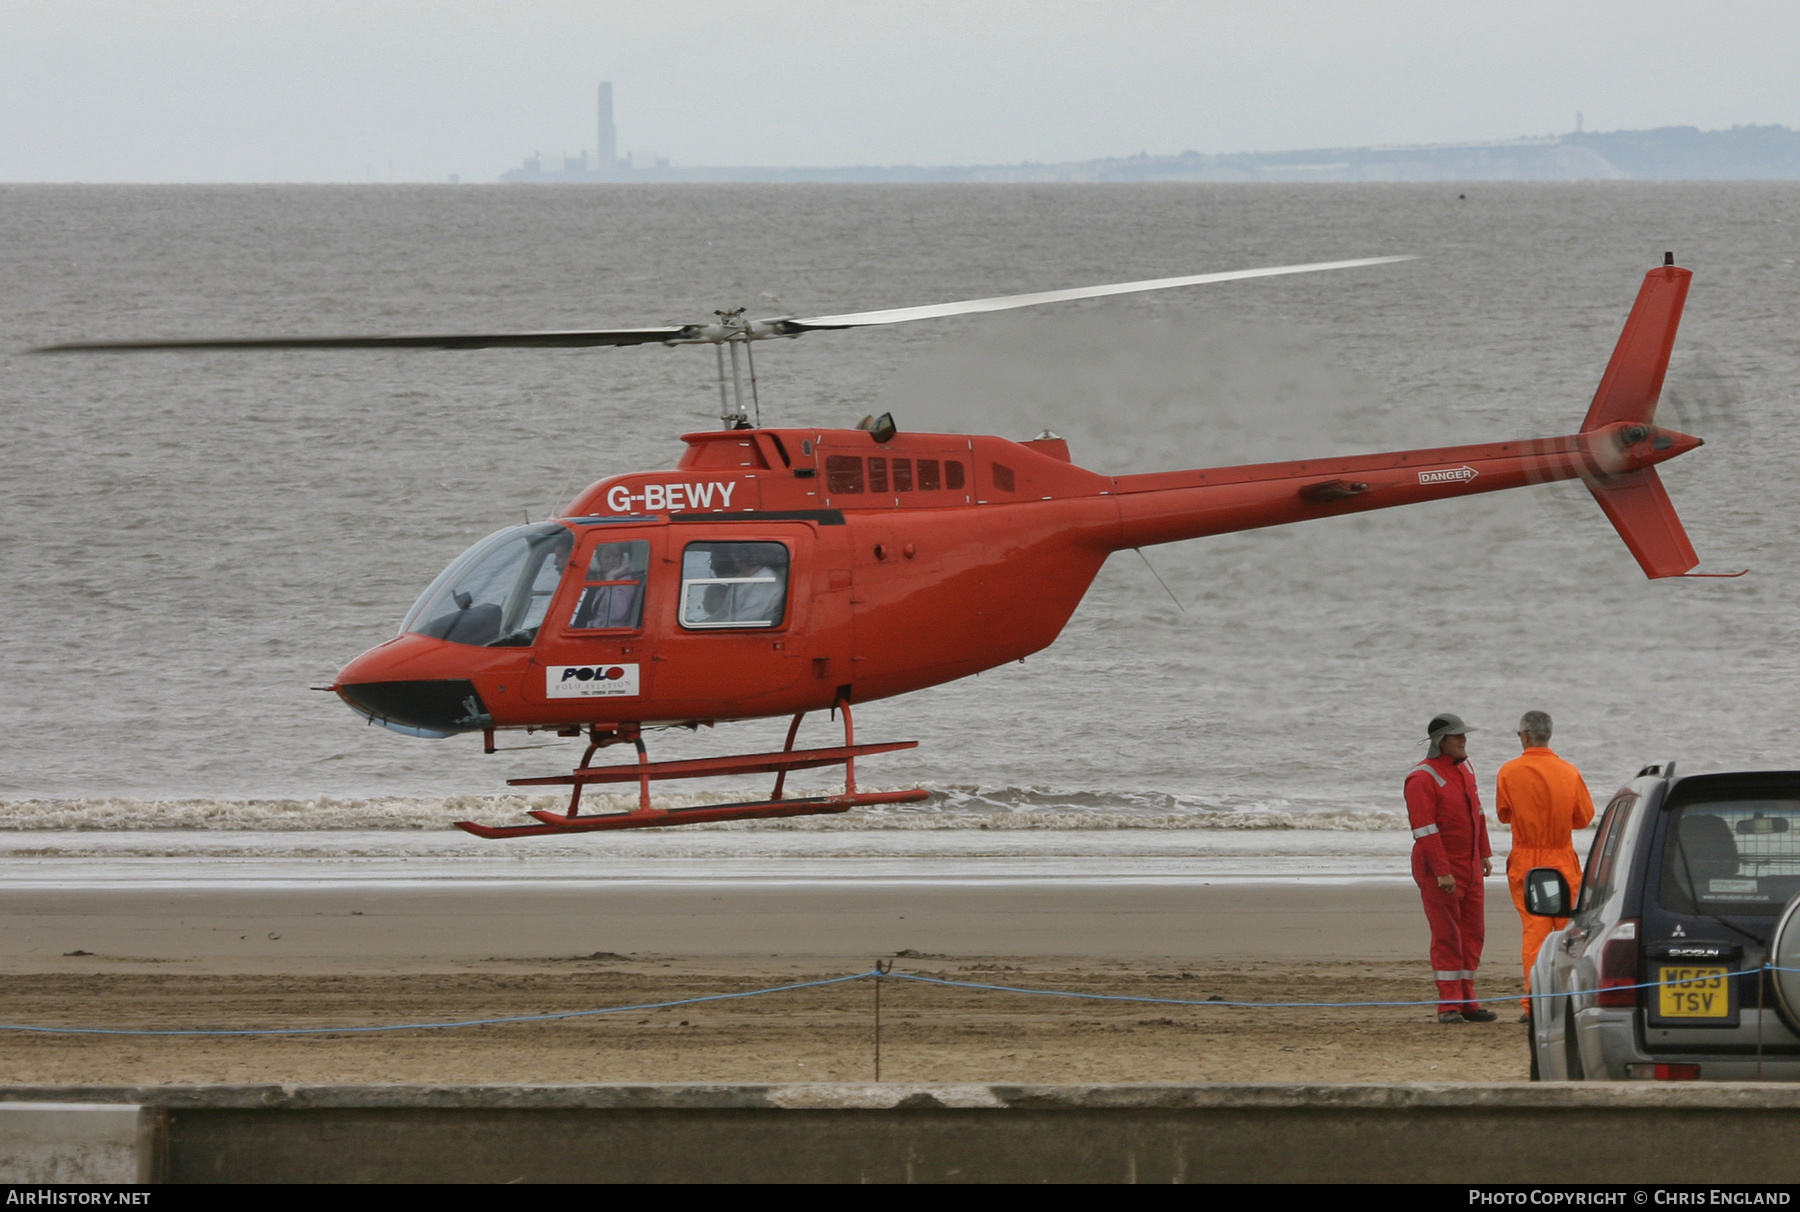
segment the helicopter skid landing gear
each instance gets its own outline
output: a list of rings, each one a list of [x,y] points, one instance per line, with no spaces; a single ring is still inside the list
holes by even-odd
[[[845,744],[836,747],[795,751],[793,746],[804,712],[797,714],[790,725],[783,751],[652,763],[636,730],[603,739],[596,737],[585,753],[581,765],[568,775],[511,779],[512,786],[571,786],[571,801],[566,814],[537,809],[528,813],[541,823],[519,826],[488,826],[468,821],[455,822],[458,828],[480,837],[496,839],[842,812],[854,807],[925,800],[930,793],[922,789],[859,793],[855,780],[855,760],[859,757],[917,747],[914,741],[856,745],[849,704],[841,701],[836,706],[844,715]],[[774,773],[778,776],[769,800],[668,809],[652,807],[649,787],[656,779],[676,779],[750,773]],[[787,772],[842,764],[846,768],[845,793],[835,796],[782,798]],[[639,784],[639,804],[632,811],[583,816],[578,811],[582,788],[596,783],[633,783]],[[587,764],[601,745],[629,740],[639,755],[637,763],[594,766]]]

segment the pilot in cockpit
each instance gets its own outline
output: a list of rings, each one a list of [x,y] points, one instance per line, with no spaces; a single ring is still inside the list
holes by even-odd
[[[587,573],[588,587],[584,590],[571,625],[576,629],[633,628],[640,624],[644,572],[636,549],[646,545],[640,542],[603,543],[596,548]]]

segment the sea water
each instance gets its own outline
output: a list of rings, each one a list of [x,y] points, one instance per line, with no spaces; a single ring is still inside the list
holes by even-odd
[[[761,415],[767,424],[845,425],[890,408],[902,428],[1069,436],[1076,462],[1112,473],[1560,434],[1577,428],[1644,272],[1670,251],[1696,273],[1660,419],[1708,442],[1661,472],[1708,571],[1751,570],[1743,579],[1648,581],[1580,486],[1548,486],[1147,549],[1112,559],[1055,646],[977,678],[858,708],[858,737],[922,742],[858,765],[864,785],[930,787],[930,802],[705,831],[708,862],[807,861],[802,834],[945,862],[944,844],[978,862],[1005,838],[1069,836],[1094,849],[1166,833],[1165,858],[1208,830],[1279,859],[1276,837],[1304,830],[1311,851],[1352,865],[1373,860],[1354,837],[1400,828],[1399,784],[1431,714],[1452,709],[1476,726],[1471,759],[1487,788],[1525,709],[1552,712],[1558,750],[1582,766],[1600,797],[1647,762],[1678,758],[1686,770],[1800,766],[1796,668],[1800,186],[1788,182],[1423,185],[0,187],[0,673],[0,826],[10,854],[55,850],[43,837],[99,831],[202,854],[225,832],[298,853],[329,833],[376,856],[498,853],[448,824],[526,821],[505,779],[566,770],[579,742],[519,733],[485,757],[477,737],[421,742],[366,726],[321,687],[347,659],[385,639],[435,572],[482,534],[551,513],[601,476],[674,465],[681,433],[717,424],[713,353],[702,348],[29,356],[28,345],[98,338],[508,330],[691,322],[740,305],[757,315],[818,314],[1262,265],[1408,253],[1418,262],[765,343],[756,349]],[[653,734],[660,759],[778,747],[782,721]],[[558,854],[681,859],[693,832],[555,839]],[[742,798],[708,783],[665,802]],[[818,719],[800,743],[826,743],[834,725]],[[1404,845],[1379,859],[1404,873]]]

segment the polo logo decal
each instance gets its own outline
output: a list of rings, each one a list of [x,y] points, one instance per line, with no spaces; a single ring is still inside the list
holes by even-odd
[[[629,697],[639,696],[639,664],[596,664],[592,665],[546,666],[546,694],[550,698]]]

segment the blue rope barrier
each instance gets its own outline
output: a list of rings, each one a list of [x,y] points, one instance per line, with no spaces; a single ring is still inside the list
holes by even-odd
[[[1415,1001],[1271,1002],[1250,1002],[1207,999],[1203,1000],[1051,990],[951,980],[890,971],[888,978],[934,985],[1076,999],[1200,1007],[1237,1008],[1405,1008],[1440,1005],[1443,999]],[[1602,990],[1589,989],[1557,993],[1532,993],[1473,999],[1476,1004],[1515,1002],[1524,997],[1548,999],[1592,995]],[[1685,985],[1716,977],[1675,979],[1607,987],[1607,991],[1652,988],[1668,985]],[[1760,971],[1800,971],[1768,965],[1724,973],[1723,978],[1747,975]]]
[[[372,1033],[414,1030],[427,1030],[561,1020],[625,1012],[653,1010],[718,1001],[742,999],[776,993],[859,981],[879,974],[871,970],[863,973],[740,992],[709,995],[663,1002],[531,1015],[438,1022],[364,1026],[254,1029],[131,1029],[0,1024],[0,1031],[58,1034],[133,1036],[271,1036]]]
[[[1439,1005],[1439,999],[1416,1001],[1266,1002],[1184,999],[1044,989],[955,980],[873,969],[860,973],[741,992],[717,994],[660,1002],[553,1013],[438,1022],[356,1026],[252,1029],[134,1029],[91,1027],[59,1027],[0,1023],[0,1031],[35,1033],[124,1036],[281,1036],[378,1033],[554,1021],[618,1013],[664,1009],[884,978],[947,987],[1083,1000],[1196,1007],[1269,1009],[1412,1008]],[[1557,993],[1533,993],[1474,999],[1478,1003],[1516,1002],[1521,995],[1534,1000],[1594,995],[1602,990],[1589,989]],[[1722,977],[1693,977],[1607,987],[1611,990],[1632,990],[1690,984]],[[1762,971],[1800,973],[1799,969],[1768,964],[1721,974],[1724,980]]]

